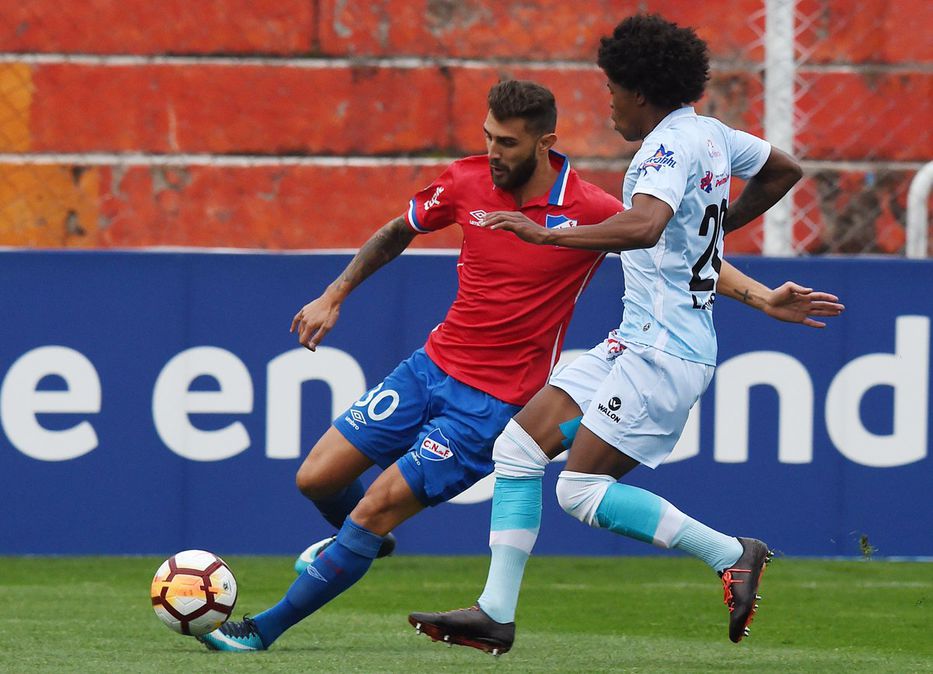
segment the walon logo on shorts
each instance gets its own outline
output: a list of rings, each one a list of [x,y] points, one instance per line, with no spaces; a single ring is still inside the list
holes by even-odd
[[[427,435],[421,444],[418,454],[425,459],[433,461],[442,461],[451,457],[453,453],[449,446],[449,441],[443,434],[439,428],[435,428]]]
[[[620,398],[614,396],[608,401],[608,405],[601,403],[598,404],[597,408],[599,412],[605,415],[613,421],[617,423],[620,421],[620,417],[615,412],[621,408],[622,402]]]

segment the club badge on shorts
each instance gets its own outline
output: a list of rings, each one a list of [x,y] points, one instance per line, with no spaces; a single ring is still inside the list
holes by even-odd
[[[418,453],[422,458],[433,461],[442,461],[451,457],[453,453],[449,446],[450,442],[443,434],[439,428],[435,428],[424,438],[419,449]]]

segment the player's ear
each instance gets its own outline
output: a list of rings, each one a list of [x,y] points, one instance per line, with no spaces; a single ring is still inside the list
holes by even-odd
[[[540,151],[545,152],[551,149],[555,144],[557,140],[557,136],[556,133],[549,133],[541,136],[538,141],[538,146]]]

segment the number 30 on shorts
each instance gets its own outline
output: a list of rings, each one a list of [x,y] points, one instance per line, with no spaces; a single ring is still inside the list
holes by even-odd
[[[358,401],[354,403],[354,407],[366,408],[367,414],[372,421],[380,421],[385,419],[391,415],[397,408],[400,400],[397,391],[389,389],[382,391],[383,383],[381,383],[371,390],[362,398]],[[387,405],[385,403],[386,399],[390,401]]]

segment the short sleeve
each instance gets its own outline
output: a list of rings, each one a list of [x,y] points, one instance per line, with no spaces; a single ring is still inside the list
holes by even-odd
[[[421,190],[410,200],[406,218],[410,226],[418,233],[426,233],[439,230],[454,223],[455,204],[454,175],[453,164],[429,185]]]
[[[635,167],[635,183],[631,197],[639,193],[651,195],[667,203],[675,213],[678,210],[686,188],[690,162],[682,148],[671,136],[648,140],[637,153]]]
[[[729,129],[727,137],[731,145],[731,153],[732,160],[731,171],[734,176],[743,179],[747,179],[757,174],[770,156],[771,146],[768,142],[751,134],[739,130]]]

